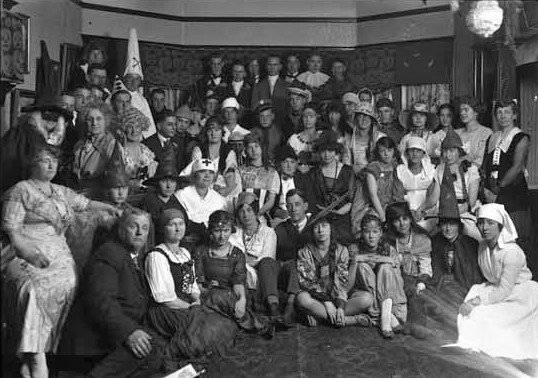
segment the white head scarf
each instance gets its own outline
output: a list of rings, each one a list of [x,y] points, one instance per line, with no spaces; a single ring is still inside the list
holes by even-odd
[[[495,203],[490,203],[479,207],[477,219],[484,218],[493,220],[503,225],[503,227],[501,231],[497,242],[499,246],[499,248],[503,248],[506,244],[511,242],[515,242],[518,236],[517,231],[514,224],[509,215],[505,209],[504,205]]]

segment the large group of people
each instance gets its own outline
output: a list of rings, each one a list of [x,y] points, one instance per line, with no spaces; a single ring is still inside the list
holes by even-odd
[[[175,110],[165,109],[165,90],[155,89],[148,102],[138,91],[144,75],[131,65],[112,87],[104,89],[102,57],[90,65],[84,82],[53,105],[34,105],[2,139],[2,164],[10,168],[2,179],[3,285],[14,352],[21,357],[21,376],[36,378],[48,377],[46,353],[83,357],[88,377],[145,377],[159,370],[172,370],[181,361],[232,348],[234,336],[240,329],[270,340],[299,321],[313,327],[320,323],[335,327],[378,327],[382,338],[391,339],[401,332],[420,338],[436,337],[438,328],[458,333],[458,346],[513,359],[538,359],[538,287],[528,266],[533,249],[525,166],[530,137],[518,127],[519,109],[515,101],[498,101],[493,112],[500,128],[495,132],[479,123],[480,104],[471,97],[440,106],[435,114],[425,102],[416,102],[398,116],[392,99],[378,98],[368,88],[358,89],[346,77],[346,62],[335,59],[330,74],[324,73],[322,56],[312,52],[306,63],[308,69],[301,73],[299,56],[289,55],[286,61],[273,54],[266,58],[266,76],[259,77],[260,59],[232,62],[230,78],[224,75],[225,63],[223,55],[210,56],[210,73],[198,80],[183,103]],[[69,235],[83,235],[87,248],[73,248]],[[85,249],[87,256],[73,259]]]

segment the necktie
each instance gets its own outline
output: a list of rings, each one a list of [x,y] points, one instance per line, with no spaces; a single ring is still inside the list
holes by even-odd
[[[140,267],[138,259],[138,254],[131,254],[131,258],[134,264],[136,269],[139,270],[140,270]]]

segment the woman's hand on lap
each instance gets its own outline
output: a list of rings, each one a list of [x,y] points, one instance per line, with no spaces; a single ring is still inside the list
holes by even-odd
[[[243,299],[239,299],[241,300],[236,301],[234,310],[236,310],[234,312],[237,319],[242,319],[245,314],[246,301]]]

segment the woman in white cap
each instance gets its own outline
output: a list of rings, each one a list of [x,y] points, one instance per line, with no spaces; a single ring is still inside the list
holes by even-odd
[[[378,124],[379,118],[372,105],[367,102],[360,102],[355,110],[356,116],[353,128],[353,133],[347,136],[344,146],[345,147],[342,156],[342,161],[346,164],[351,165],[356,174],[362,170],[373,158],[373,153],[377,140],[387,135],[378,130]]]
[[[428,211],[432,209],[436,204],[436,200],[439,196],[439,184],[434,180],[435,174],[435,168],[428,158],[426,150],[426,141],[422,138],[415,136],[407,138],[404,151],[404,163],[397,166],[397,176],[403,184],[406,193],[404,197],[420,226],[431,232],[436,223],[432,220],[423,220]]]
[[[210,214],[217,210],[225,210],[227,206],[226,199],[212,188],[216,178],[217,169],[212,161],[208,159],[200,159],[195,161],[192,167],[192,184],[177,191],[174,194],[187,213],[188,218],[190,221],[190,228],[195,237],[200,236],[206,229],[209,219]]]
[[[234,132],[239,132],[245,135],[250,133],[250,131],[244,128],[237,123],[239,113],[240,109],[240,105],[235,97],[231,97],[224,100],[221,107],[223,117],[225,121],[224,124],[224,131],[223,140],[227,143],[230,135]]]
[[[532,274],[527,266],[524,252],[515,242],[518,236],[514,224],[502,204],[485,204],[478,210],[478,226],[484,240],[479,246],[478,261],[481,270],[488,282],[472,286],[460,308],[458,319],[458,341],[456,346],[481,351],[492,356],[505,357],[515,359],[538,359],[538,283],[532,280]]]

